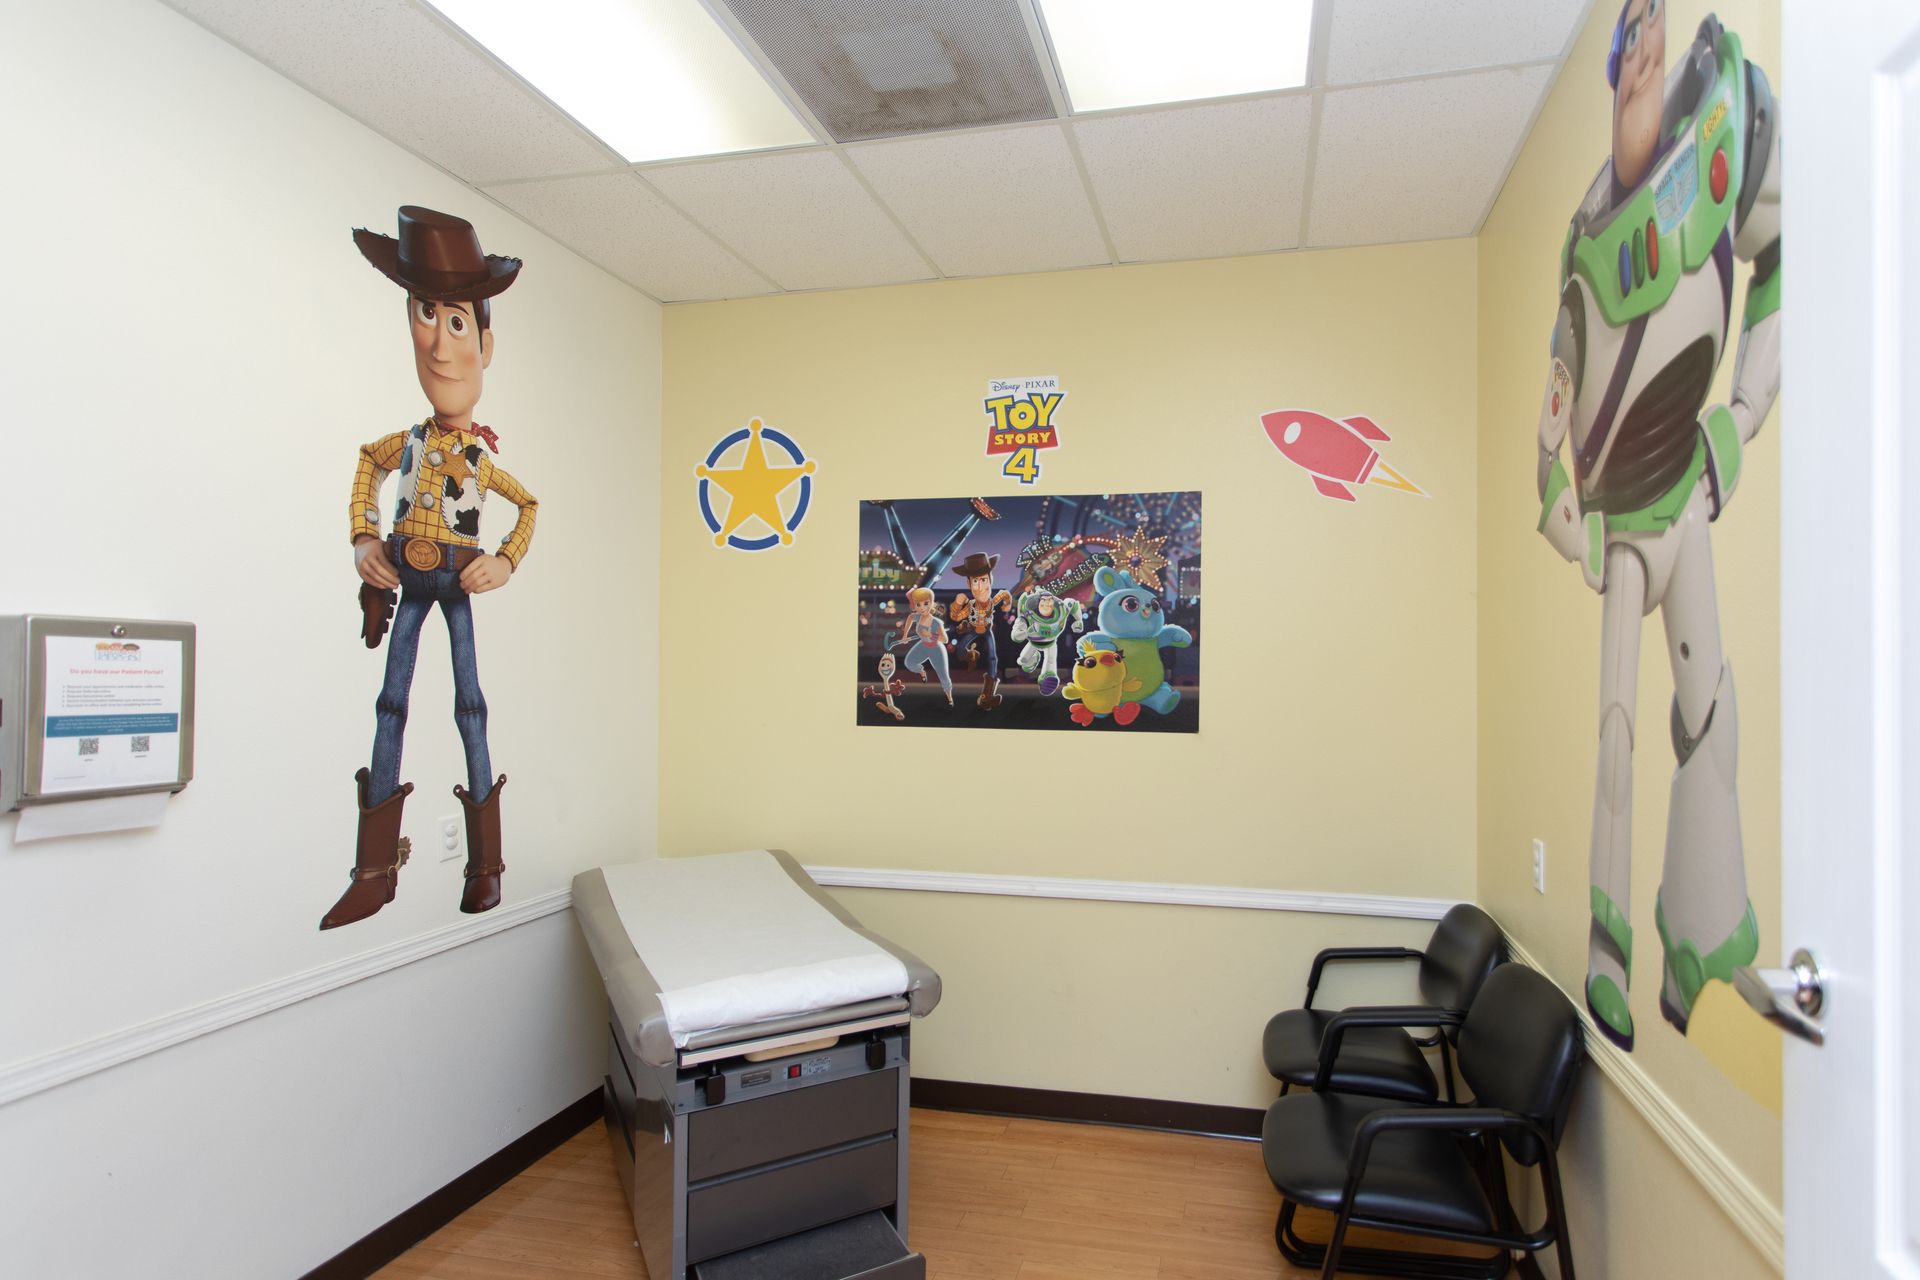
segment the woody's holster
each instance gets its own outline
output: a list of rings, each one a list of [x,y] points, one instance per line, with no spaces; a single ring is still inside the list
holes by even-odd
[[[387,631],[396,606],[397,591],[380,588],[370,583],[363,583],[359,590],[359,601],[363,616],[362,637],[369,649],[378,648]]]

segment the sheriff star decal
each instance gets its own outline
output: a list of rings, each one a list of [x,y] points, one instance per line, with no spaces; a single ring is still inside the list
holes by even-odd
[[[818,467],[791,438],[756,419],[719,440],[697,468],[699,508],[716,547],[757,552],[791,543],[811,504],[813,476]],[[776,449],[775,457],[769,460],[769,443]],[[721,497],[720,511],[716,513],[716,496]]]

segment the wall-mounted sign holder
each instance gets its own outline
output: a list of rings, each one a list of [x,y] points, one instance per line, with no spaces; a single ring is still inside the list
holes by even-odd
[[[196,628],[190,623],[33,615],[0,616],[0,813],[41,804],[182,790],[193,776]]]

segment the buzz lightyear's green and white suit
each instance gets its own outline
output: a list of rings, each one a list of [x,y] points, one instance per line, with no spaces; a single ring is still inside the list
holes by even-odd
[[[1737,711],[1732,672],[1722,653],[1709,530],[1738,488],[1745,452],[1778,394],[1780,335],[1779,108],[1763,72],[1744,58],[1739,40],[1710,17],[1666,81],[1660,150],[1639,185],[1620,190],[1609,160],[1573,220],[1562,255],[1561,298],[1539,428],[1540,531],[1603,597],[1599,753],[1590,852],[1592,918],[1587,1003],[1603,1033],[1630,1050],[1634,1031],[1625,995],[1635,947],[1630,914],[1631,773],[1641,617],[1658,607],[1662,613],[1675,692],[1669,726],[1676,759],[1655,922],[1664,958],[1660,1010],[1684,1033],[1697,994],[1708,979],[1726,980],[1757,955],[1758,931],[1747,895],[1736,787]],[[1729,403],[1705,404],[1730,331],[1734,258],[1752,262]]]
[[[1057,665],[1057,642],[1070,625],[1077,633],[1085,628],[1085,610],[1081,602],[1075,599],[1056,596],[1044,591],[1028,591],[1021,595],[1016,605],[1016,616],[1010,636],[1016,642],[1026,642],[1018,658],[1018,666],[1030,676],[1038,673],[1041,696],[1049,696],[1060,687]]]

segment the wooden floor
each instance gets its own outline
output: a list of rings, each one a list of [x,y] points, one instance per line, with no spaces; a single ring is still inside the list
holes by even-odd
[[[1117,1128],[918,1110],[912,1112],[910,1246],[927,1256],[929,1280],[1088,1280],[1123,1276],[1141,1280],[1290,1280],[1311,1275],[1284,1263],[1272,1239],[1278,1198],[1264,1172],[1258,1143]],[[647,1280],[604,1130],[596,1123],[377,1274],[385,1280],[556,1280],[579,1277]],[[1306,1211],[1298,1227],[1309,1240],[1327,1238],[1331,1217]]]

